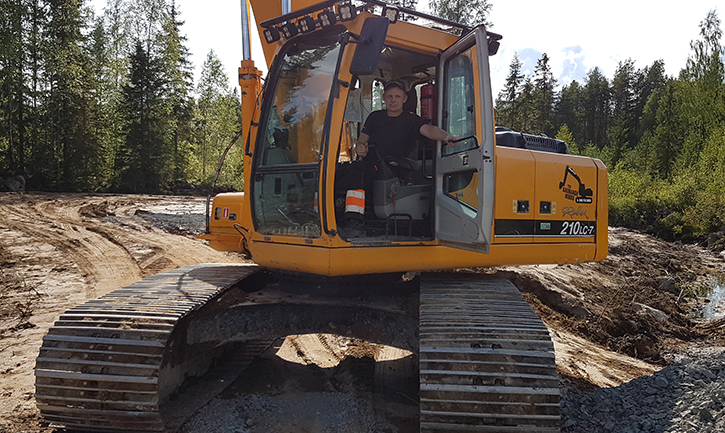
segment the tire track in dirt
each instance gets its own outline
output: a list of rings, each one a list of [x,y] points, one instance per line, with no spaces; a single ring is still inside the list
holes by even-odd
[[[42,425],[35,404],[33,367],[44,335],[62,312],[89,299],[97,297],[154,273],[188,265],[207,262],[243,262],[238,256],[218,252],[190,236],[181,236],[164,232],[143,219],[134,216],[135,210],[165,202],[186,202],[185,198],[164,198],[149,196],[130,196],[40,193],[0,193],[0,248],[10,257],[3,265],[3,271],[13,272],[24,285],[38,291],[39,297],[33,300],[29,317],[18,327],[18,317],[0,315],[0,351],[0,431],[19,431],[52,432],[52,428]],[[102,212],[97,216],[84,211],[84,206],[118,209],[121,219],[103,218]]]
[[[37,203],[16,203],[13,207],[14,221],[8,224],[11,229],[25,234],[28,238],[41,240],[53,246],[62,254],[68,255],[78,268],[78,272],[86,279],[86,288],[87,300],[96,297],[135,281],[141,278],[141,273],[126,251],[83,226],[83,222],[77,211],[84,201],[73,198],[59,202],[54,200]],[[0,218],[6,216],[0,213]],[[72,203],[72,208],[67,208]]]

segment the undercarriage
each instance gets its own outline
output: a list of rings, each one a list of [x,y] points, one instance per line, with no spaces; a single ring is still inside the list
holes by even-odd
[[[202,397],[222,390],[196,389],[194,378],[207,374],[229,375],[233,377],[276,339],[290,335],[317,333],[337,334],[419,353],[420,432],[465,431],[559,432],[559,394],[553,348],[548,332],[511,282],[464,274],[425,274],[407,281],[393,275],[334,278],[273,274],[253,265],[197,265],[158,274],[64,312],[45,338],[36,364],[36,398],[44,419],[70,429],[86,431],[174,431],[205,401]]]

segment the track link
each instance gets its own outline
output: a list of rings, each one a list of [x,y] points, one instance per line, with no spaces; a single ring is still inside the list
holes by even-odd
[[[558,378],[553,346],[547,329],[513,284],[506,280],[459,279],[444,280],[432,276],[421,283],[419,320],[420,344],[420,433],[433,433],[463,431],[488,432],[559,432],[560,419]]]
[[[257,266],[239,265],[205,265],[191,266],[157,274],[66,311],[44,337],[36,365],[36,401],[45,420],[73,429],[88,431],[162,431],[165,427],[159,406],[183,381],[187,374],[204,373],[210,361],[206,355],[196,359],[175,346],[178,342],[172,335],[179,327],[183,328],[184,319],[239,281],[257,271]]]

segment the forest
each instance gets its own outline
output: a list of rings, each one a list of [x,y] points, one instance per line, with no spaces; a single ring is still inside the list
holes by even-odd
[[[572,153],[600,158],[609,169],[609,224],[644,230],[669,239],[699,238],[709,233],[725,231],[725,70],[723,54],[721,21],[714,9],[699,23],[699,38],[690,42],[691,51],[678,77],[666,77],[663,60],[638,69],[633,58],[620,62],[612,78],[608,80],[598,68],[591,68],[582,83],[574,81],[558,90],[559,86],[552,74],[548,56],[542,54],[531,77],[521,73],[522,62],[515,56],[510,65],[505,84],[496,101],[496,122],[516,130],[545,134],[567,141]]]
[[[239,90],[230,87],[220,61],[212,51],[207,54],[199,81],[195,83],[183,26],[173,0],[109,0],[99,16],[81,0],[0,0],[0,180],[22,178],[28,190],[155,193],[170,191],[177,184],[209,185],[221,153],[240,126]],[[518,56],[512,60],[507,80],[495,101],[497,124],[519,131],[554,136],[568,142],[572,153],[601,158],[609,169],[610,224],[636,228],[668,238],[700,238],[725,227],[725,70],[720,19],[714,9],[699,23],[699,39],[693,40],[685,68],[676,77],[666,76],[663,60],[638,69],[633,58],[620,62],[612,78],[605,77],[598,67],[590,70],[583,81],[560,85],[553,76],[548,55],[542,54],[532,75],[524,75]],[[241,149],[233,148],[219,182],[243,190]],[[491,4],[479,1],[482,20]],[[9,184],[0,182],[0,191]]]
[[[221,63],[212,50],[207,54],[198,84],[193,82],[193,71],[179,15],[172,0],[108,0],[100,17],[81,0],[0,0],[0,176],[7,178],[22,176],[29,190],[162,192],[171,181],[210,184],[223,149],[239,128],[240,112],[238,90],[230,88]],[[241,187],[240,174],[227,170],[221,182]],[[240,152],[232,152],[230,167],[241,167]]]

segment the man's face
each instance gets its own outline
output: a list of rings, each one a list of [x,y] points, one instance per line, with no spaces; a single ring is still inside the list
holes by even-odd
[[[403,105],[407,99],[407,96],[403,90],[396,87],[392,87],[383,93],[383,99],[386,105],[386,109],[388,112],[388,114],[392,114],[397,115],[403,111]]]

